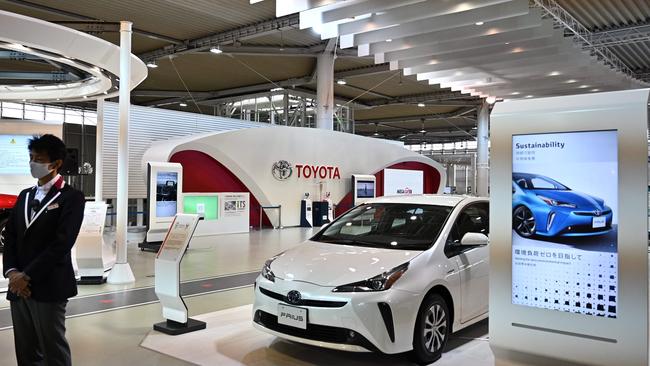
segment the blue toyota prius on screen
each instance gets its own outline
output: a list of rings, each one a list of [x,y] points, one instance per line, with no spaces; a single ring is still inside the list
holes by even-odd
[[[574,191],[553,179],[538,174],[520,173],[513,173],[513,228],[521,237],[528,238],[535,235],[548,237],[565,236],[587,236],[604,234],[612,230],[612,209],[605,204],[604,200],[584,193]]]

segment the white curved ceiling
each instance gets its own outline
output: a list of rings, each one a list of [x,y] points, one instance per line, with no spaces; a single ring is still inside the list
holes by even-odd
[[[376,63],[390,62],[391,69],[403,69],[406,75],[417,75],[417,79],[477,96],[511,99],[625,89],[643,86],[639,81],[604,64],[564,35],[564,28],[556,26],[551,18],[544,18],[541,8],[530,7],[527,0],[284,0],[276,2],[276,16],[299,12],[301,29],[311,28],[320,33],[323,39],[340,37],[341,48],[357,47],[359,56],[374,56]]]
[[[46,21],[4,11],[0,11],[0,48],[33,55],[78,69],[89,75],[86,79],[74,82],[31,85],[0,85],[0,100],[23,100],[41,102],[57,100],[66,102],[117,96],[117,81],[119,77],[119,68],[120,48],[116,45],[82,32]],[[140,84],[147,76],[147,67],[136,55],[131,55],[131,90]]]

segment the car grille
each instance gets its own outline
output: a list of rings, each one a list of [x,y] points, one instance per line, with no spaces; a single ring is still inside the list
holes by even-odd
[[[603,210],[605,211],[601,211],[600,215],[597,215],[593,212],[595,211],[574,211],[573,213],[580,216],[602,216],[610,214],[613,211],[609,210]]]
[[[302,299],[297,303],[289,302],[286,296],[273,292],[262,287],[260,287],[260,292],[264,295],[283,302],[294,305],[310,307],[333,308],[340,308],[346,305],[348,303],[344,301],[336,301],[316,300]]]
[[[270,330],[287,335],[310,340],[338,344],[344,344],[360,346],[371,351],[378,351],[378,349],[364,337],[358,333],[348,329],[321,325],[313,324],[308,324],[306,329],[297,328],[277,323],[277,316],[270,314],[260,310],[256,310],[254,317],[254,322]]]

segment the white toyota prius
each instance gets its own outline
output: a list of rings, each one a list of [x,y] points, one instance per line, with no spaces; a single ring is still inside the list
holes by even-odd
[[[377,351],[389,354],[411,351],[412,358],[419,363],[430,363],[439,358],[451,333],[488,317],[488,199],[462,196],[421,195],[377,198],[352,209],[321,230],[311,239],[268,260],[256,282],[253,315],[255,327],[278,337],[311,345],[349,351]]]

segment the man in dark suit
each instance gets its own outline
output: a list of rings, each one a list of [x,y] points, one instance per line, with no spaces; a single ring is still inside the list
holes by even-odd
[[[65,336],[65,316],[67,300],[77,294],[76,282],[71,259],[71,249],[75,242],[81,226],[85,204],[84,194],[66,184],[63,178],[58,174],[66,155],[65,145],[60,139],[52,135],[44,135],[30,140],[29,147],[31,175],[38,180],[38,184],[21,192],[7,224],[4,237],[5,245],[3,256],[3,275],[9,279],[7,298],[10,302],[14,333],[16,355],[19,365],[71,365],[70,349]]]

